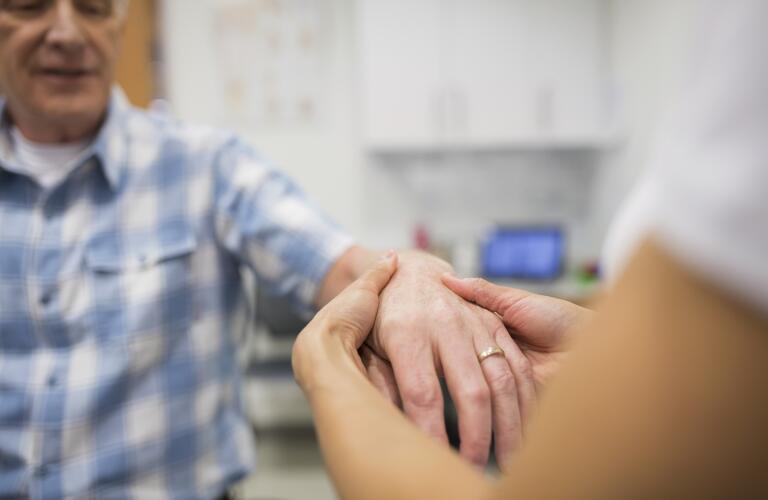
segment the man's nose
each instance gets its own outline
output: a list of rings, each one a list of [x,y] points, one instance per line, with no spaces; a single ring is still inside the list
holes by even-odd
[[[68,51],[77,50],[83,47],[85,42],[85,38],[78,18],[71,0],[55,0],[54,3],[51,22],[45,41],[57,47]]]

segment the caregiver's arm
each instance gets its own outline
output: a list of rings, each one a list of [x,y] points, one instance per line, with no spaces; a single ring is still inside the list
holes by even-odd
[[[360,370],[355,349],[370,328],[377,303],[374,298],[389,276],[371,279],[329,306],[302,334],[294,357],[298,378],[311,401],[324,454],[332,476],[344,499],[438,498],[561,498],[565,499],[752,496],[768,495],[768,480],[763,472],[768,439],[763,427],[768,418],[768,369],[768,325],[765,320],[687,271],[652,242],[640,251],[596,320],[589,325],[544,398],[527,444],[500,486],[495,487],[453,453],[425,438],[370,386]]]

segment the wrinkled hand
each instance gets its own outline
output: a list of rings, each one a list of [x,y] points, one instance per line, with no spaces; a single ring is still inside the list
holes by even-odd
[[[410,252],[401,255],[399,269],[381,295],[381,302],[373,332],[366,342],[367,347],[361,350],[370,380],[397,404],[401,404],[406,414],[425,432],[447,443],[441,389],[438,377],[444,376],[450,393],[457,407],[462,456],[479,465],[486,464],[493,430],[495,434],[497,459],[501,465],[521,443],[523,426],[531,410],[535,397],[535,389],[530,362],[512,340],[498,316],[459,297],[443,285],[440,277],[451,268],[444,262],[422,253]],[[505,351],[505,356],[493,356],[480,363],[476,354],[496,344]]]
[[[574,330],[587,321],[594,313],[587,309],[561,299],[530,293],[522,290],[497,286],[479,278],[459,279],[450,275],[443,275],[443,282],[462,298],[497,314],[531,365],[537,388],[543,386],[557,370],[567,352],[567,340]]]

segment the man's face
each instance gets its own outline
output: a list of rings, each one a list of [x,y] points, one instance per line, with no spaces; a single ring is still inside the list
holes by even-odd
[[[105,112],[114,75],[114,68],[119,49],[122,15],[118,12],[120,0],[0,0],[0,92],[5,95],[9,109],[17,119],[23,117],[34,122],[64,123],[86,127],[96,125]]]

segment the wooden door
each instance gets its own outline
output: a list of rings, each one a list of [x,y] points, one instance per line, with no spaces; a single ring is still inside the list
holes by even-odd
[[[156,0],[130,0],[126,27],[123,40],[121,56],[116,69],[116,80],[126,93],[130,101],[136,106],[147,107],[156,96],[154,68],[154,49],[156,38]]]

